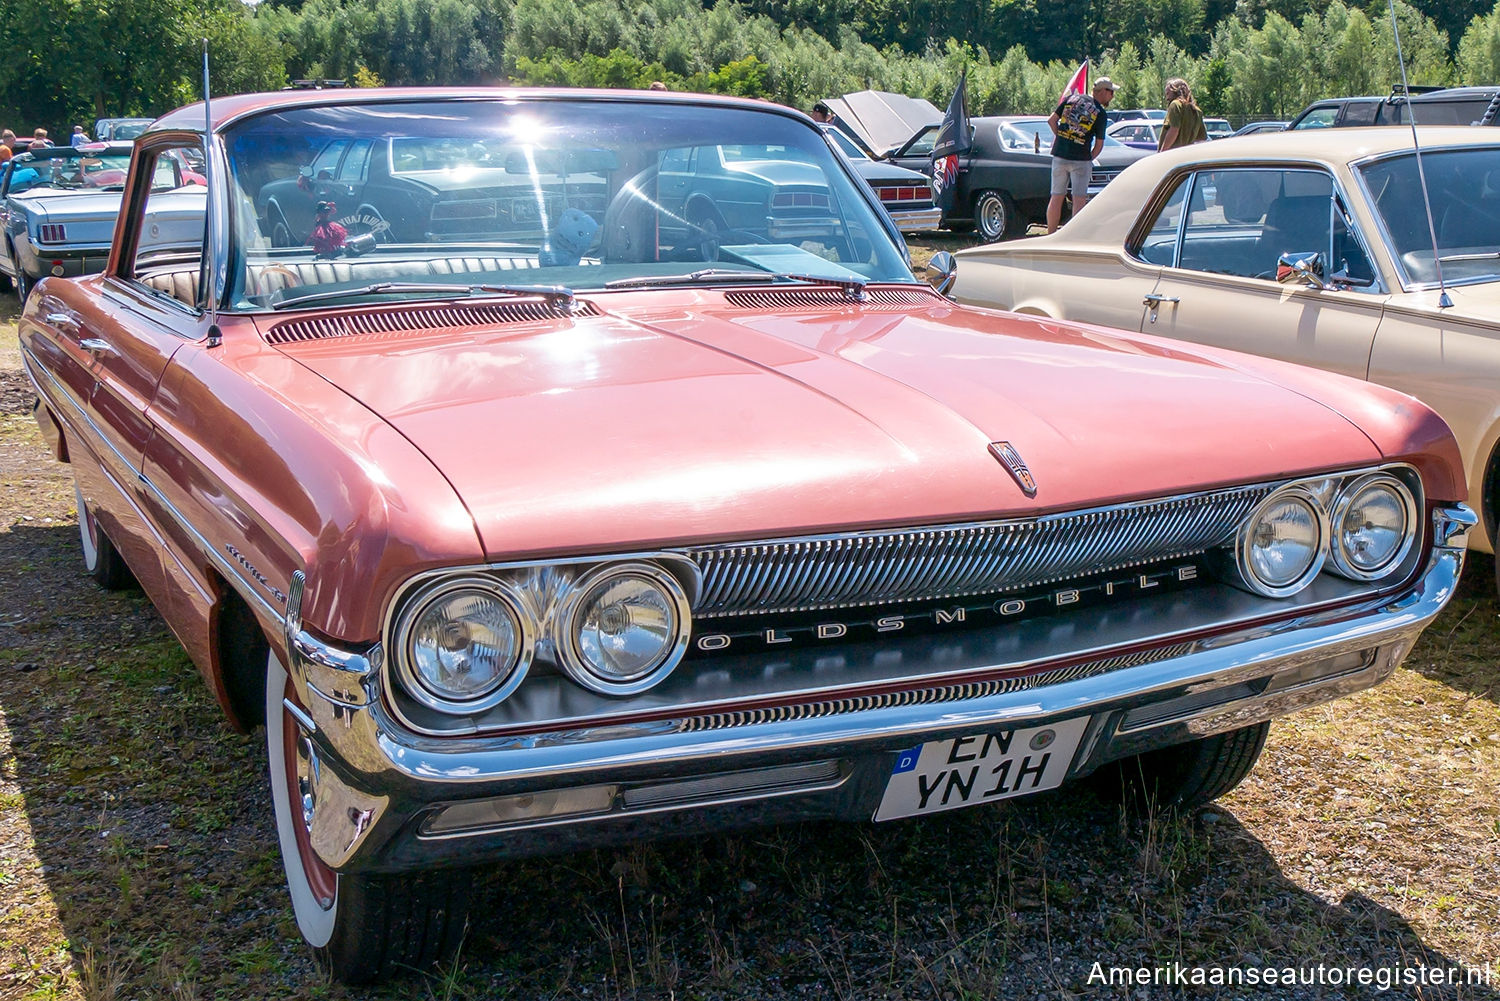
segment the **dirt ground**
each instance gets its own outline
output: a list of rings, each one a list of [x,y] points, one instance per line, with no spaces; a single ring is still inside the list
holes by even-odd
[[[808,824],[517,863],[478,876],[476,918],[453,968],[361,992],[330,985],[299,940],[283,888],[258,737],[230,732],[177,643],[140,593],[104,594],[81,570],[70,471],[48,457],[29,412],[31,394],[15,351],[14,297],[0,307],[0,999],[566,998],[903,999],[1414,997],[1500,999],[1500,985],[1350,986],[1328,974],[1323,986],[1134,988],[1100,982],[1108,968],[1183,964],[1337,970],[1500,969],[1500,629],[1492,559],[1472,558],[1459,594],[1388,685],[1280,722],[1253,777],[1209,810],[1165,821],[1124,814],[1071,789],[987,808],[879,825]]]

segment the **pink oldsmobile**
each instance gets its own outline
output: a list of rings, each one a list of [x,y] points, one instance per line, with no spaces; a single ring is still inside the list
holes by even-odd
[[[229,97],[188,108],[159,119],[137,142],[114,244],[103,275],[42,281],[27,300],[19,334],[46,438],[75,472],[83,556],[100,585],[145,588],[237,727],[264,727],[276,825],[298,927],[342,980],[370,980],[439,959],[457,945],[469,902],[464,868],[522,855],[811,818],[887,821],[1005,799],[1090,778],[1105,793],[1188,807],[1225,793],[1249,773],[1274,717],[1383,681],[1454,591],[1472,515],[1455,440],[1433,411],[1395,391],[1212,348],[956,305],[916,280],[892,219],[810,119],[762,101],[631,92],[364,90]],[[209,195],[192,209],[153,184],[159,162],[189,158],[207,142]]]

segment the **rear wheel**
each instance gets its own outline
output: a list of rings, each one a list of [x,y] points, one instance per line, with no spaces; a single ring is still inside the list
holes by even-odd
[[[713,262],[719,260],[719,251],[722,241],[722,234],[719,222],[711,211],[699,209],[689,221],[696,238],[698,258],[706,262]]]
[[[34,283],[22,268],[17,267],[14,283],[15,292],[20,303],[24,306],[28,296]]]
[[[325,865],[311,846],[311,823],[318,807],[316,778],[320,766],[317,750],[285,706],[296,697],[286,671],[274,654],[268,655],[265,698],[267,754],[274,811],[287,884],[299,930],[334,978],[347,983],[365,983],[434,965],[455,954],[461,941],[468,912],[468,884],[459,873],[440,871],[395,875],[338,874]]]
[[[1090,777],[1102,798],[1124,802],[1154,810],[1189,809],[1206,804],[1233,789],[1249,774],[1261,754],[1270,726],[1269,721],[1148,752],[1110,763]]]
[[[975,201],[974,218],[976,233],[987,242],[993,242],[1017,233],[1020,220],[1015,203],[1005,191],[987,190],[980,193]]]
[[[84,500],[80,487],[75,482],[75,498],[81,546],[86,570],[100,586],[107,590],[114,591],[127,589],[135,584],[135,579],[122,558],[100,526]]]

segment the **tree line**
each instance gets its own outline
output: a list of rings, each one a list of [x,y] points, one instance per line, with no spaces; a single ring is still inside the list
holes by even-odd
[[[1337,0],[717,0],[336,0],[265,0],[256,7],[230,0],[0,0],[0,38],[10,58],[0,62],[0,120],[20,131],[38,124],[57,129],[107,116],[159,114],[200,96],[201,39],[209,39],[215,94],[274,89],[301,78],[339,78],[353,85],[513,83],[597,87],[643,87],[658,79],[672,88],[760,97],[803,108],[820,98],[863,89],[895,90],[945,105],[962,69],[968,68],[970,114],[1046,113],[1083,57],[1120,84],[1119,106],[1156,106],[1167,77],[1187,77],[1207,114],[1243,119],[1288,117],[1316,97],[1387,92],[1400,78],[1388,9],[1382,0],[1363,7]],[[1398,2],[1396,8],[1408,76],[1413,84],[1500,84],[1500,2],[1487,11],[1471,0]]]

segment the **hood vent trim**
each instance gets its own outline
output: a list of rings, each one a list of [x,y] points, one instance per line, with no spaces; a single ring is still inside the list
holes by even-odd
[[[480,327],[601,315],[590,302],[576,301],[571,309],[559,303],[537,300],[434,305],[338,314],[311,319],[293,319],[276,324],[266,331],[265,340],[271,344],[283,344],[335,338],[372,335],[394,335],[453,327]]]
[[[831,307],[868,309],[883,306],[896,306],[900,307],[930,305],[947,300],[933,291],[914,288],[899,287],[895,288],[866,288],[867,302],[854,304],[840,289],[753,291],[729,291],[724,294],[729,304],[739,308],[763,309],[813,308],[826,310]]]

